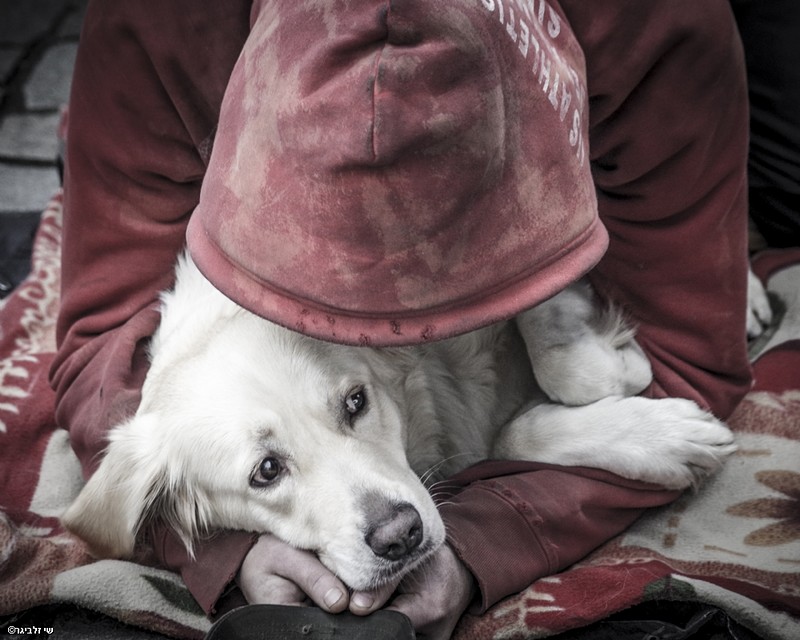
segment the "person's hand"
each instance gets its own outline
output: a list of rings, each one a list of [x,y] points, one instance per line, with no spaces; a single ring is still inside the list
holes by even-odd
[[[448,640],[458,621],[471,602],[476,592],[476,585],[473,576],[458,558],[449,545],[443,545],[428,561],[404,578],[397,589],[392,584],[374,592],[353,594],[350,604],[350,611],[363,616],[381,607],[394,593],[395,597],[386,609],[398,611],[409,617],[419,639],[434,640]],[[364,604],[369,606],[359,606],[359,600]]]
[[[476,590],[474,578],[448,545],[443,545],[428,561],[405,577],[399,586],[393,581],[373,591],[357,591],[348,596],[348,589],[313,553],[297,549],[269,534],[262,534],[245,558],[237,578],[237,583],[249,603],[300,605],[314,604],[331,613],[338,613],[347,609],[358,615],[367,615],[381,608],[395,595],[388,609],[399,611],[409,617],[419,639],[444,640],[449,638],[459,619],[473,598]]]
[[[350,602],[346,586],[310,552],[297,549],[269,534],[262,534],[245,558],[237,577],[237,583],[248,603],[259,604],[308,605],[312,602],[324,610],[333,613],[338,613],[347,609]]]
[[[388,609],[399,611],[409,617],[419,639],[434,640],[446,640],[450,638],[456,625],[476,594],[477,586],[474,578],[449,545],[444,544],[430,560],[407,576],[398,587],[395,597]]]

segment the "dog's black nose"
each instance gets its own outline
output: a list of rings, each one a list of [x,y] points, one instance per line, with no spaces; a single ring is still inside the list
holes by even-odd
[[[419,546],[423,538],[423,525],[420,515],[414,506],[408,503],[400,503],[391,505],[385,505],[385,510],[379,517],[374,519],[365,536],[367,544],[377,556],[393,561],[401,559],[409,554]]]

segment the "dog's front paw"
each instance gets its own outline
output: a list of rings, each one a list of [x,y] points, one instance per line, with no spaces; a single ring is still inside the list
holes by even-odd
[[[648,453],[633,475],[639,479],[673,489],[684,489],[691,486],[695,487],[706,477],[719,469],[726,458],[737,450],[732,432],[723,423],[691,401],[671,398],[654,400],[642,398],[631,398],[626,401],[641,401],[649,404],[637,418],[643,421],[640,446]]]
[[[748,298],[747,311],[747,337],[752,340],[762,334],[767,327],[771,324],[773,316],[771,307],[768,295],[761,281],[754,273],[751,269],[748,273],[747,300]]]
[[[531,356],[534,374],[540,387],[552,401],[571,406],[583,406],[611,396],[633,396],[644,390],[652,381],[652,372],[648,359],[632,337],[620,344],[591,335],[570,344],[549,347]]]

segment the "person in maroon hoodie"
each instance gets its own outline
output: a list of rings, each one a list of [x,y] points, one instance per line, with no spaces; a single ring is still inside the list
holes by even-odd
[[[68,429],[87,478],[95,469],[109,429],[136,411],[147,366],[146,346],[158,323],[158,294],[172,284],[174,260],[187,243],[200,268],[223,293],[262,316],[316,337],[355,344],[396,345],[447,337],[512,315],[547,298],[587,271],[597,292],[630,314],[655,375],[646,395],[687,397],[725,419],[750,386],[745,333],[747,96],[739,41],[727,1],[491,0],[284,3],[272,1],[107,3],[96,0],[87,11],[73,80],[65,177],[62,304],[58,327],[59,351],[52,370],[59,424]],[[388,604],[408,615],[421,635],[445,639],[467,606],[479,611],[576,561],[633,522],[645,509],[671,502],[677,494],[594,470],[498,461],[481,463],[447,482],[453,493],[441,509],[449,541],[432,562],[399,585],[354,595],[309,552],[295,549],[268,535],[229,531],[203,542],[191,559],[171,532],[155,525],[148,536],[161,564],[180,572],[196,600],[212,616],[236,600],[297,604],[310,600],[327,610],[368,613]]]

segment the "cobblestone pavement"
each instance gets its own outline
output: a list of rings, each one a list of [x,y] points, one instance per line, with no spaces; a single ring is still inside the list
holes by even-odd
[[[40,213],[59,185],[59,175],[57,170],[58,142],[57,132],[60,110],[67,102],[82,18],[87,0],[0,0],[0,297],[8,292],[28,272],[30,241]]]
[[[39,212],[59,185],[55,159],[58,153],[57,130],[60,109],[67,101],[82,17],[87,0],[0,0],[0,214],[12,214]]]

